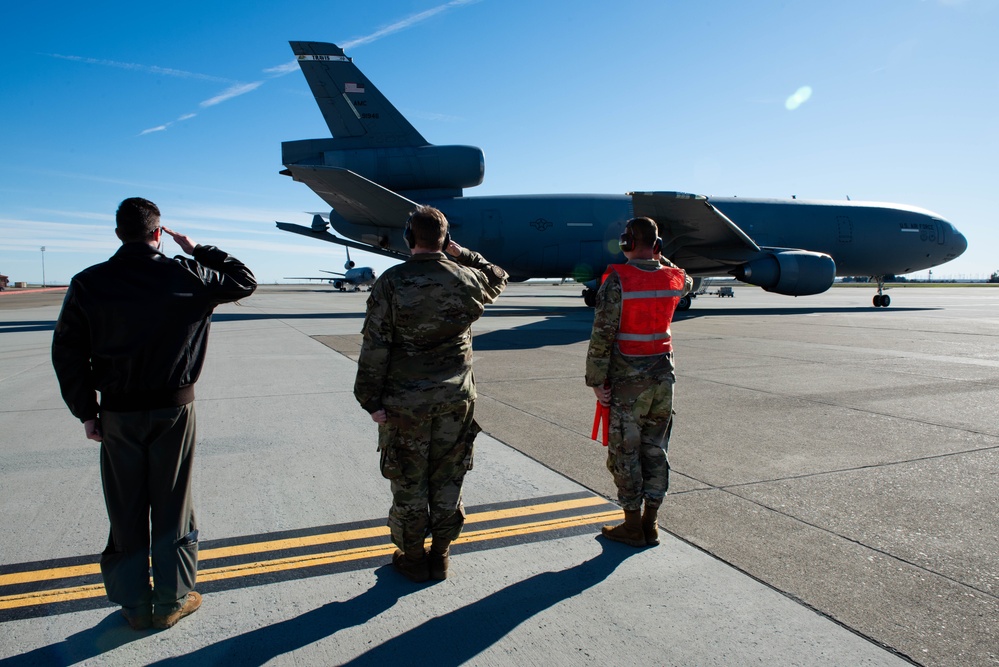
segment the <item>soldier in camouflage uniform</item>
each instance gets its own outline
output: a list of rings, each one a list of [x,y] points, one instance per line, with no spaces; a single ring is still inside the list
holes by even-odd
[[[410,580],[446,579],[450,544],[460,534],[465,518],[461,497],[464,474],[471,468],[473,439],[480,430],[472,417],[476,395],[472,370],[472,338],[470,326],[503,291],[509,278],[504,270],[449,239],[447,219],[435,208],[418,206],[407,223],[406,238],[412,250],[412,258],[385,271],[370,290],[353,395],[378,425],[381,475],[390,480],[393,499],[388,521],[395,550],[393,565]],[[430,553],[425,551],[425,537],[432,536]]]
[[[607,466],[618,489],[618,499],[624,510],[626,522],[616,527],[604,526],[602,532],[607,538],[634,546],[658,545],[657,516],[668,487],[669,466],[667,452],[672,423],[673,390],[675,379],[669,324],[679,297],[688,293],[692,286],[691,278],[659,254],[662,244],[656,223],[647,217],[630,220],[620,242],[629,264],[609,266],[597,295],[594,321],[587,355],[585,380],[601,404],[610,407]],[[625,303],[629,299],[632,309],[624,320]]]

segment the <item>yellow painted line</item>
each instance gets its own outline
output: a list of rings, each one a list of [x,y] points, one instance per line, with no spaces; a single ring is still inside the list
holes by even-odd
[[[199,554],[199,562],[215,559],[328,544],[377,537],[388,536],[389,532],[386,526],[358,529],[303,537],[264,541],[235,546],[201,550]],[[594,496],[558,502],[530,505],[469,515],[465,525],[488,521],[575,509],[608,503],[603,498]],[[0,575],[0,586],[21,584],[101,574],[99,564],[88,564]]]
[[[614,510],[600,513],[555,519],[532,523],[507,526],[494,529],[464,533],[454,542],[458,543],[474,542],[535,533],[597,523],[621,517],[621,510],[615,508]]]
[[[396,547],[391,544],[356,548],[328,553],[289,557],[254,563],[199,570],[198,581],[212,581],[232,578],[350,561],[391,554]],[[620,515],[620,509],[609,512],[550,520],[473,532],[460,536],[454,543],[481,541],[554,530],[600,522]]]
[[[106,593],[103,584],[91,585],[22,594],[0,597],[0,610],[78,600],[102,596]]]
[[[198,571],[198,580],[204,582],[223,580],[369,558],[386,555],[394,551],[395,547],[389,544],[343,550],[329,553],[283,558],[260,562],[208,569]],[[552,519],[479,531],[471,531],[459,537],[456,543],[482,541],[549,531],[602,522],[620,516],[620,509],[611,511],[558,519]],[[102,583],[82,586],[6,596],[0,596],[0,610],[93,598],[105,595]]]
[[[99,564],[88,564],[77,566],[71,566],[0,575],[0,586],[37,582],[58,579],[87,576],[100,573]]]
[[[358,529],[336,533],[330,533],[299,538],[291,538],[205,550],[199,554],[199,561],[217,558],[237,556],[328,544],[389,535],[387,525],[373,528]],[[544,513],[561,511],[608,503],[604,499],[597,497],[589,497],[566,501],[524,506],[469,515],[465,525],[508,518],[529,516]]]

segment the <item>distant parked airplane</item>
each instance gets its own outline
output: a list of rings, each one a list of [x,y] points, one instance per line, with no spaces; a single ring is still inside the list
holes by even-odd
[[[956,258],[967,248],[966,238],[949,222],[927,210],[905,205],[866,202],[720,198],[674,192],[632,192],[625,195],[550,195],[463,197],[463,189],[481,184],[484,174],[484,153],[470,146],[438,146],[429,144],[334,43],[290,42],[333,137],[282,143],[283,173],[307,185],[332,207],[330,225],[347,239],[330,234],[323,219],[311,227],[277,222],[284,230],[396,258],[409,256],[402,232],[409,214],[417,203],[435,206],[447,215],[456,241],[481,250],[515,279],[573,277],[579,282],[594,281],[582,294],[592,306],[595,283],[608,263],[624,261],[616,243],[628,218],[647,215],[659,223],[665,254],[694,277],[729,276],[780,294],[800,296],[825,292],[837,276],[871,276],[878,284],[874,305],[887,308],[891,298],[883,293],[884,276],[924,270]],[[687,296],[678,307],[689,308]]]
[[[286,280],[323,280],[328,282],[340,291],[345,291],[349,288],[353,291],[359,291],[361,287],[369,287],[374,283],[377,276],[372,267],[355,267],[355,263],[349,257],[349,247],[346,248],[347,260],[344,265],[346,273],[341,273],[323,270],[318,271],[336,276],[338,278],[318,277],[287,277]],[[318,213],[314,218],[313,226],[319,225],[326,226],[325,222]],[[285,223],[278,223],[279,226]]]

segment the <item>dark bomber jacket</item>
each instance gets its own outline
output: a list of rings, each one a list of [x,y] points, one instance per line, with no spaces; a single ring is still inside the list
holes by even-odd
[[[64,400],[73,414],[83,422],[96,417],[100,410],[131,411],[181,406],[194,400],[193,387],[204,363],[211,313],[217,305],[252,295],[257,283],[249,268],[217,247],[198,245],[193,252],[194,260],[180,256],[171,259],[146,243],[124,243],[108,261],[93,266],[77,274],[70,283],[55,330],[52,348],[53,363]],[[99,405],[96,392],[101,394]]]

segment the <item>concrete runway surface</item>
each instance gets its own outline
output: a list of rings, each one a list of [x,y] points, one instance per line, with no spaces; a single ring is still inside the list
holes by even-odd
[[[581,302],[578,285],[513,285],[474,327],[481,435],[465,498],[469,521],[452,559],[453,577],[435,585],[413,585],[388,568],[388,483],[377,474],[375,426],[351,396],[366,293],[339,293],[325,286],[264,286],[251,299],[216,310],[205,371],[198,385],[199,440],[194,491],[202,537],[198,590],[206,595],[202,609],[167,632],[132,632],[104,597],[96,562],[107,536],[96,449],[60,400],[48,352],[62,294],[0,294],[0,504],[10,537],[0,545],[0,664],[382,664],[419,655],[436,664],[888,665],[999,665],[999,540],[995,516],[999,471],[999,288],[894,288],[890,309],[873,309],[871,288],[835,288],[820,296],[794,299],[738,286],[731,300],[702,295],[673,324],[678,369],[677,418],[671,446],[672,482],[661,523],[669,533],[658,548],[639,550],[601,540],[598,526],[620,516],[602,447],[588,439],[595,401],[581,379],[592,314]]]

